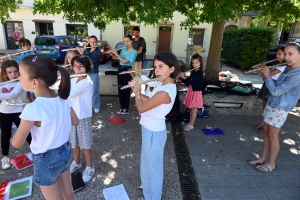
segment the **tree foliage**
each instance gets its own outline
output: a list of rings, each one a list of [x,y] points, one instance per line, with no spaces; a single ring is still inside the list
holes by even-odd
[[[11,12],[15,12],[16,10],[17,9],[18,9],[20,4],[22,4],[22,0],[0,0],[0,19],[2,23],[5,23],[6,20],[9,19],[9,15]]]
[[[268,22],[275,21],[279,24],[294,22],[295,20],[300,18],[299,0],[139,0],[134,2],[131,0],[112,0],[108,1],[90,0],[36,0],[34,4],[34,13],[38,13],[46,15],[51,14],[63,14],[68,21],[73,22],[93,23],[95,27],[104,30],[107,24],[113,21],[121,21],[124,25],[128,25],[132,21],[139,23],[143,22],[147,25],[151,24],[155,24],[164,19],[172,19],[174,11],[177,11],[186,16],[185,20],[181,22],[181,26],[186,29],[202,22],[213,23],[213,27],[211,39],[211,43],[207,62],[206,73],[206,77],[213,81],[218,81],[218,76],[217,69],[219,69],[221,47],[224,29],[224,24],[225,20],[232,20],[240,17],[247,12],[259,12],[258,18]],[[1,0],[1,3],[4,2],[6,6],[1,6],[1,21],[7,19],[9,11],[13,12],[17,7],[18,3],[23,2],[20,0]],[[11,10],[4,10],[8,8]]]

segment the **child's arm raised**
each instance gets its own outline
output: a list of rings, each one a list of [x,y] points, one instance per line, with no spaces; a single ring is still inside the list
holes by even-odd
[[[36,121],[30,121],[21,119],[21,122],[17,130],[12,139],[12,145],[16,148],[20,148],[24,143],[31,129],[35,122]]]
[[[151,98],[145,102],[143,100],[140,93],[141,91],[141,84],[142,83],[138,82],[134,85],[133,90],[134,94],[135,92],[135,100],[137,109],[139,113],[143,113],[156,107],[162,104],[167,104],[171,103],[171,99],[167,92],[162,91],[158,92]]]

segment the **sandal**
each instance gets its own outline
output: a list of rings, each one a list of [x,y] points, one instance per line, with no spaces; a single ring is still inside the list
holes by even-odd
[[[188,124],[188,125],[184,127],[183,131],[187,132],[193,129],[194,129],[194,127]]]
[[[266,164],[260,159],[251,159],[253,160],[249,160],[247,163],[252,166],[256,166]]]
[[[255,125],[251,128],[254,130],[258,130],[257,131],[261,129],[263,129],[264,124],[257,124],[259,125]]]
[[[275,170],[276,168],[273,169],[268,163],[263,164],[265,165],[259,165],[255,167],[255,170],[261,172],[271,172]]]

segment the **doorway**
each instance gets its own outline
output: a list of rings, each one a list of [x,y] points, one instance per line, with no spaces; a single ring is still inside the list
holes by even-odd
[[[22,35],[24,38],[23,23],[21,22],[6,22],[5,25],[6,38],[7,44],[7,48],[10,49],[19,49],[18,41],[14,38],[14,33],[15,31],[19,31]]]
[[[169,26],[160,26],[159,29],[159,38],[158,49],[158,53],[167,52],[171,51],[170,50],[170,46],[171,40],[170,42],[171,36],[171,27]]]

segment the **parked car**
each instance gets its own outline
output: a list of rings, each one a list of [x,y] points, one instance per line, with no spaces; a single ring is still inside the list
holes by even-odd
[[[63,61],[66,53],[66,51],[61,51],[65,49],[80,47],[79,46],[79,45],[75,40],[75,39],[70,36],[65,35],[61,36],[47,35],[41,35],[43,36],[38,36],[34,39],[33,46],[33,47],[37,54],[38,54],[50,57],[56,60],[58,60]]]
[[[111,48],[109,44],[106,40],[98,40],[98,44],[97,45],[101,51],[102,53],[101,60],[100,58],[100,63],[104,63],[108,60],[111,59],[111,55],[109,53],[111,50]]]
[[[115,56],[113,55],[111,59],[111,65],[114,67],[119,67],[119,59]],[[120,49],[118,51],[118,53],[120,53],[122,48],[125,48],[125,46],[124,42],[118,42],[115,47],[116,49]]]
[[[287,46],[284,44],[277,44],[279,45],[275,45],[271,47],[271,48],[267,50],[267,53],[266,58],[268,61],[276,59],[277,52],[277,48]]]

